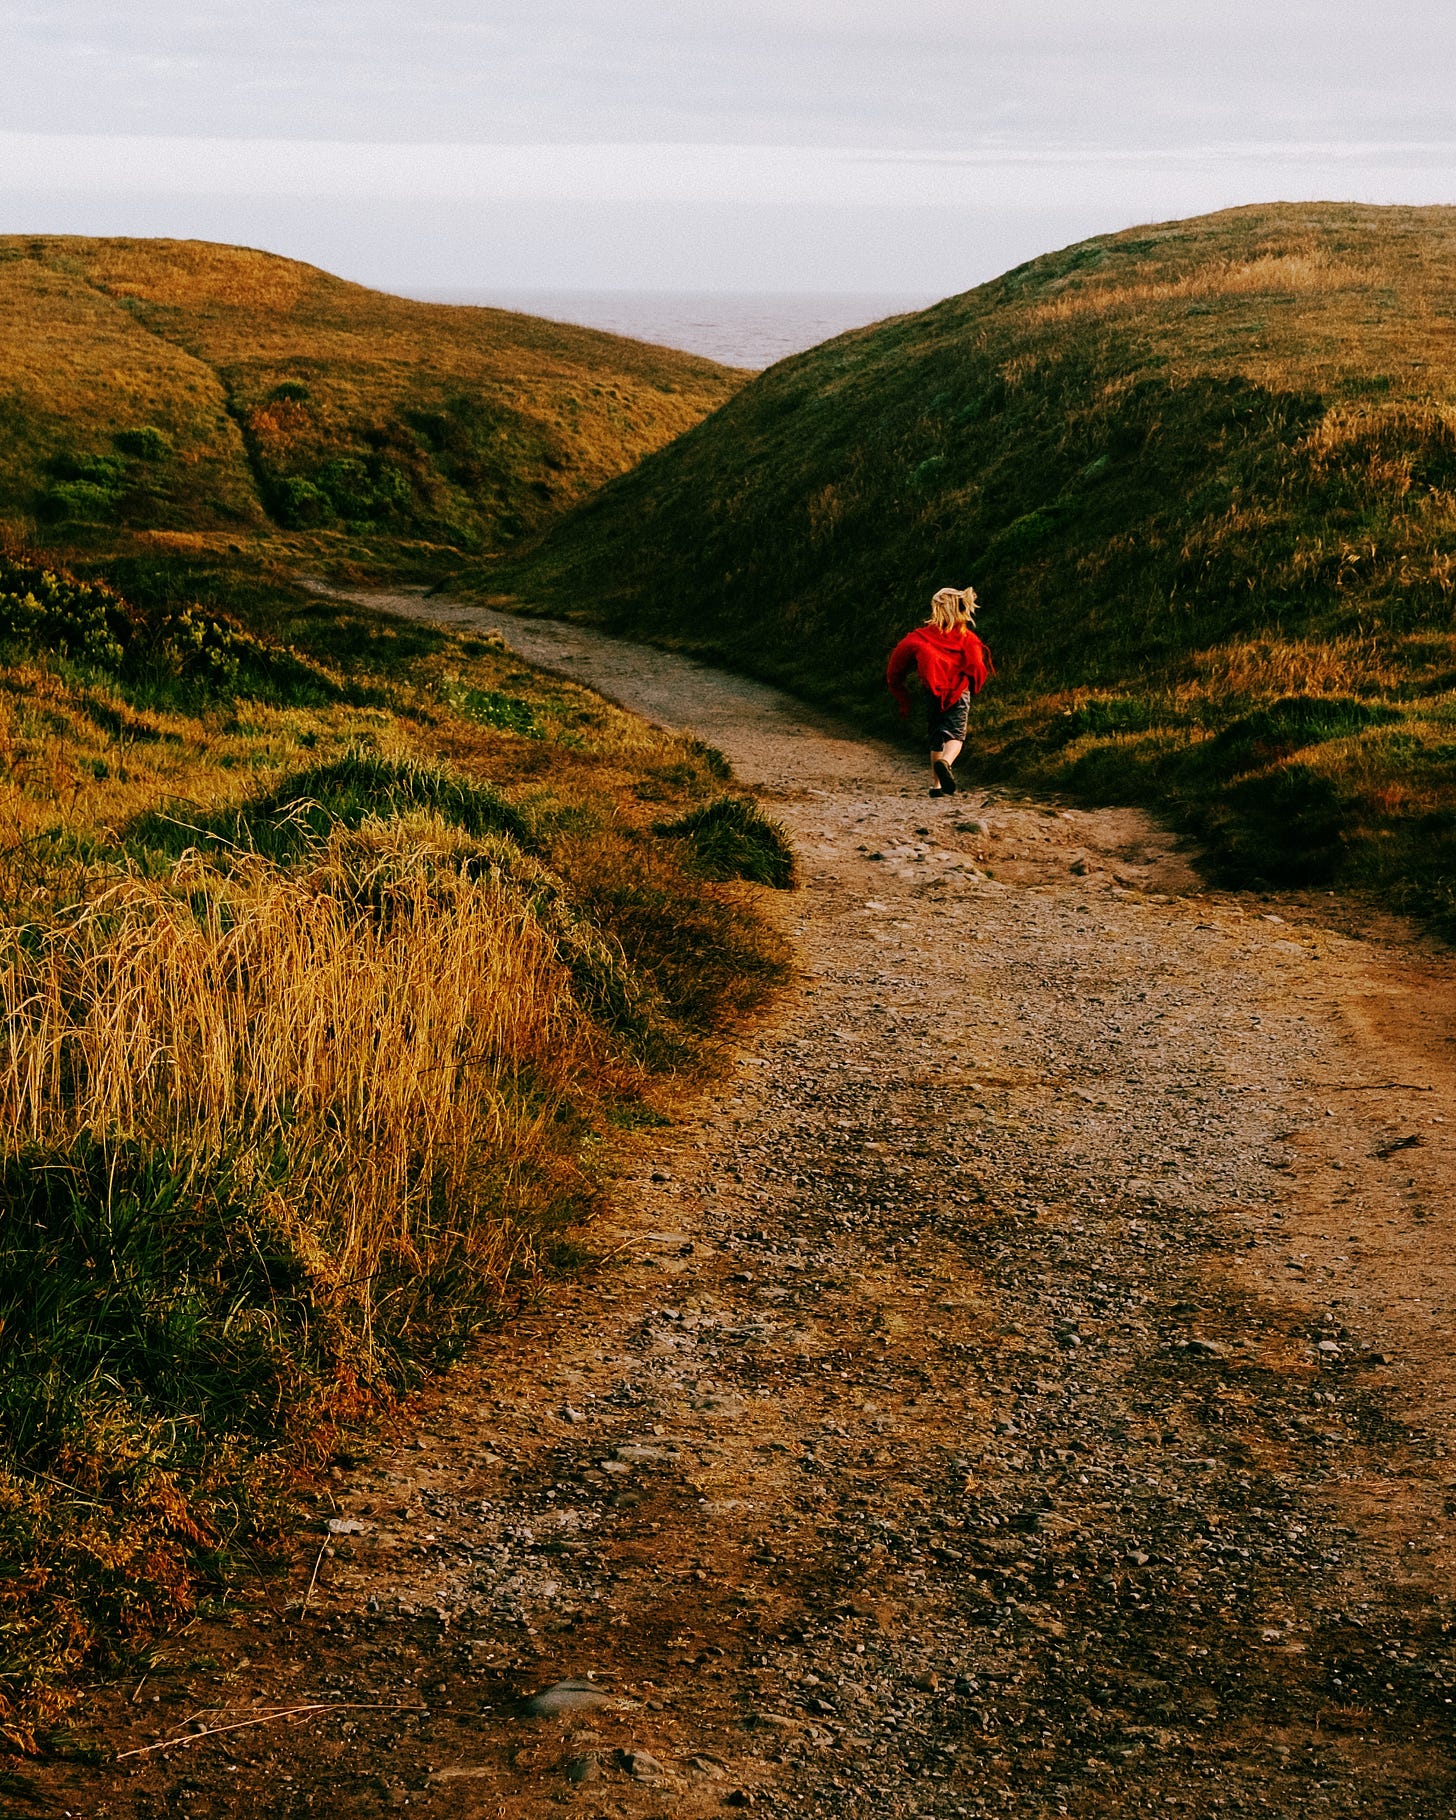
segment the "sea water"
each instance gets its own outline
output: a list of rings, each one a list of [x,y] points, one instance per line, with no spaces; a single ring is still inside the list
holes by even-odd
[[[589,327],[698,354],[730,366],[761,369],[850,329],[928,306],[937,299],[928,294],[876,293],[712,293],[625,291],[544,291],[459,289],[415,292],[422,300],[502,308]]]

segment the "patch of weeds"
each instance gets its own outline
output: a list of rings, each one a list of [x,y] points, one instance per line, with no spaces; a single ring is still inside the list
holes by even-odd
[[[306,1273],[216,1179],[208,1183],[185,1158],[133,1145],[112,1150],[84,1141],[58,1152],[33,1149],[6,1160],[0,1178],[7,1215],[0,1233],[0,1314],[7,1344],[0,1384],[0,1550],[7,1564],[6,1651],[0,1665],[0,1729],[20,1748],[35,1748],[34,1724],[58,1713],[58,1690],[80,1659],[115,1660],[135,1641],[191,1614],[195,1581],[215,1573],[225,1550],[256,1537],[276,1494],[276,1468],[269,1462],[309,1358],[326,1349],[328,1321],[310,1322],[305,1304],[289,1297]]]
[[[730,763],[724,754],[717,748],[695,736],[687,736],[683,742],[691,754],[711,777],[719,781],[727,781],[732,775]]]
[[[498,632],[491,630],[481,637],[467,636],[459,638],[459,649],[466,657],[483,657],[506,651],[508,647],[504,636]]]
[[[458,713],[478,725],[526,738],[539,739],[546,735],[531,702],[499,691],[475,688],[455,679],[446,679],[440,690],[441,699]]]
[[[396,620],[350,604],[315,600],[296,614],[292,629],[297,644],[328,661],[353,666],[366,666],[373,670],[395,672],[410,661],[446,650],[450,642],[447,634],[425,623]]]
[[[245,1218],[248,1190],[230,1185],[228,1170],[201,1172],[185,1157],[131,1145],[113,1151],[83,1139],[67,1153],[24,1152],[0,1166],[0,1191],[8,1210],[0,1250],[0,1318],[6,1338],[7,1369],[0,1379],[0,1422],[12,1460],[34,1468],[54,1466],[57,1448],[75,1449],[88,1429],[92,1406],[121,1397],[152,1417],[206,1412],[206,1427],[216,1435],[276,1433],[282,1401],[278,1381],[294,1320],[286,1300],[308,1277],[300,1261],[268,1243],[267,1229]]]
[[[593,926],[620,950],[631,975],[645,984],[646,1001],[666,1013],[639,1024],[635,1047],[650,1066],[675,1070],[692,1065],[696,1037],[720,1027],[726,1018],[757,1003],[786,976],[787,956],[783,945],[745,911],[736,896],[714,888],[697,867],[683,869],[670,847],[646,841],[625,845],[582,841],[568,856],[566,866],[577,900]]]

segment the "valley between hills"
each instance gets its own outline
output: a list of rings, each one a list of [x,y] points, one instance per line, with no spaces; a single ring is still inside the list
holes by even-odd
[[[691,1815],[750,1808],[820,1816],[1447,1815],[1453,1807],[1451,1197],[1456,672],[1452,209],[1258,207],[1096,237],[920,313],[859,329],[759,374],[504,312],[407,303],[249,249],[37,235],[0,240],[0,815],[0,1195],[0,1635],[0,1798],[15,1815]],[[883,654],[937,583],[971,581],[999,673],[975,708],[959,794],[934,804],[881,689]]]

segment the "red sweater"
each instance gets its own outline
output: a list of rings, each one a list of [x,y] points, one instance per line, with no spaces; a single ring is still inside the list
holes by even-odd
[[[953,705],[968,688],[978,694],[993,671],[988,649],[972,630],[942,631],[928,624],[911,632],[896,645],[887,663],[887,684],[903,715],[908,713],[910,704],[905,682],[911,668],[917,669],[922,684],[944,708]]]

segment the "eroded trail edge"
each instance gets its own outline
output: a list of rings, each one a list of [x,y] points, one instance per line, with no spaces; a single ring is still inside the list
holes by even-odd
[[[401,1807],[454,1816],[709,1814],[740,1807],[845,1816],[1173,1812],[1441,1816],[1453,1804],[1451,1596],[1452,1465],[1452,966],[1398,929],[1340,933],[1334,902],[1279,902],[1204,892],[1167,835],[1130,812],[1080,813],[976,791],[931,804],[911,766],[767,688],[573,629],[395,595],[394,610],[500,627],[516,649],[721,747],[794,832],[807,880],[787,913],[803,975],[715,1101],[672,1131],[616,1196],[600,1238],[612,1268],[560,1291],[421,1401],[412,1438],[369,1462],[336,1468],[307,1613],[275,1592],[169,1645],[143,1690],[98,1690],[89,1726],[122,1749],[311,1702],[349,1704],[97,1768],[45,1767],[16,1798],[95,1814],[363,1814]]]

